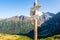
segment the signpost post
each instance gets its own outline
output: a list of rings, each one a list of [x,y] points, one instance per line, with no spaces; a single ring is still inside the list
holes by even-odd
[[[34,20],[34,40],[38,40],[37,34],[38,36],[37,27],[37,18],[32,19]],[[37,5],[37,0],[34,0],[34,6],[33,10],[34,8],[33,15],[34,16],[36,16],[36,13],[37,9],[38,9],[42,6]]]
[[[34,40],[37,40],[37,19],[34,19]],[[33,15],[36,15],[36,10],[37,4],[37,0],[34,0],[34,5],[35,11],[34,9]]]
[[[34,7],[32,7],[30,11],[31,13],[30,14],[34,22],[34,40],[38,40],[37,33],[38,35],[37,28],[37,19],[38,15],[37,17],[36,12],[41,6],[37,5],[37,0],[34,0]]]

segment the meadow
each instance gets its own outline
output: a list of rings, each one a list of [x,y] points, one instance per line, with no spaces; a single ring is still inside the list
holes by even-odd
[[[16,35],[6,34],[0,34],[0,40],[34,40],[30,38],[29,37],[20,35]],[[60,35],[56,35],[46,38],[41,38],[37,40],[59,40],[60,39]]]

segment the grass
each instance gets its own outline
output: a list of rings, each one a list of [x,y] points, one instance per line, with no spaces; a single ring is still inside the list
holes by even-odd
[[[56,35],[46,38],[42,38],[39,40],[60,40],[60,35]]]
[[[4,34],[0,34],[0,40],[34,40],[26,36],[20,36],[22,35],[18,36],[20,35],[16,35]],[[55,35],[47,38],[43,38],[37,40],[60,40],[60,35]]]
[[[0,40],[33,40],[31,38],[24,36],[14,35],[4,34],[0,34]]]

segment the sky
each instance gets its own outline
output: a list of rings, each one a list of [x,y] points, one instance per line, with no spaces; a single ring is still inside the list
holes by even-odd
[[[22,15],[29,16],[30,14],[30,8],[33,7],[34,1],[35,0],[0,0],[0,18],[8,18],[14,16],[18,16]],[[38,5],[42,6],[41,7],[38,11],[43,12],[48,12],[55,13],[55,14],[59,12],[60,10],[60,0],[38,0]]]

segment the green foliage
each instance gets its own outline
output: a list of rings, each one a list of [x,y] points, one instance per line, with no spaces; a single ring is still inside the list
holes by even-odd
[[[7,34],[1,34],[0,32],[0,40],[32,40],[32,39],[26,36],[23,36],[19,35],[21,36],[17,35],[13,35]]]
[[[44,38],[39,39],[41,40],[60,40],[60,35],[55,35],[50,37]]]
[[[22,36],[18,39],[16,40],[34,40],[30,38],[25,36]]]
[[[33,31],[33,25],[31,21],[26,21],[28,22],[24,21],[0,21],[0,33],[4,33],[13,34],[25,34],[31,31],[32,29]]]

